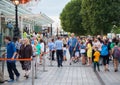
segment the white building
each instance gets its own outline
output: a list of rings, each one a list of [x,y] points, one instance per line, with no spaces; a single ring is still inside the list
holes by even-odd
[[[27,9],[27,5],[31,6],[29,5],[31,5],[30,3],[32,2],[27,3],[29,4],[24,5],[24,4],[22,5],[18,5],[18,20],[19,28],[21,32],[22,33],[23,33],[23,29],[27,28],[26,27],[31,31],[32,31],[36,28],[34,28],[36,25],[42,27],[42,25],[48,25],[52,26],[51,25],[54,21],[46,15],[44,13],[34,14],[29,10]],[[15,23],[15,7],[13,3],[9,0],[1,0],[0,3],[0,34],[2,34],[2,38],[4,36],[9,35],[11,36],[13,32],[10,32],[14,30],[12,29],[8,29],[7,27],[7,23],[10,22],[11,22],[14,27]]]

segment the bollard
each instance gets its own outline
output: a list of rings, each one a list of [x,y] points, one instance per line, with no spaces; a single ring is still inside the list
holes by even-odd
[[[4,69],[5,61],[2,61],[2,71],[4,77]]]
[[[4,78],[4,71],[5,61],[2,61],[2,68],[3,80]],[[2,58],[5,58],[5,56],[2,56]]]
[[[37,55],[35,58],[35,79],[37,79]]]
[[[32,85],[34,85],[34,71],[35,67],[34,69],[35,62],[34,61],[35,59],[33,57],[32,62]]]
[[[45,70],[45,63],[46,65],[45,56],[47,54],[44,54],[43,57],[43,72],[47,72],[47,70]]]
[[[52,66],[52,52],[50,52],[50,66]]]

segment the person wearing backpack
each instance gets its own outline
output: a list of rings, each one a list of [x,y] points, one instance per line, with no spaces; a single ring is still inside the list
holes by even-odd
[[[119,61],[120,55],[120,48],[118,46],[118,42],[115,42],[115,45],[113,49],[112,48],[112,53],[114,61],[114,71],[117,72],[118,70]]]
[[[105,71],[109,71],[108,67],[109,61],[109,52],[108,47],[106,39],[103,43],[102,47],[101,48],[101,53],[100,53],[102,58],[103,58],[104,69]]]

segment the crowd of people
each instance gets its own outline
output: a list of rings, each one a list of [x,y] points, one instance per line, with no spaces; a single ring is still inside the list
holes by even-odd
[[[98,66],[103,65],[104,67],[104,71],[109,71],[109,61],[112,60],[114,64],[114,71],[117,72],[118,70],[118,66],[120,59],[120,45],[119,38],[116,37],[112,39],[108,39],[107,37],[95,36],[97,37],[85,37],[75,36],[73,32],[70,37],[66,36],[67,37],[60,36],[48,38],[46,38],[40,35],[32,33],[28,39],[25,32],[23,38],[24,39],[13,39],[13,40],[8,36],[5,37],[5,41],[7,45],[7,57],[8,59],[12,59],[14,60],[7,60],[7,67],[10,79],[8,82],[12,82],[15,80],[14,76],[14,72],[16,76],[16,80],[18,80],[20,76],[20,74],[16,67],[16,62],[14,59],[16,58],[25,59],[35,57],[36,59],[37,66],[42,65],[43,61],[43,57],[46,51],[46,48],[49,49],[50,56],[49,57],[51,61],[57,61],[57,65],[59,68],[63,66],[63,61],[69,61],[69,65],[71,65],[77,62],[81,62],[83,66],[84,65],[91,66],[93,65],[94,69],[94,71],[97,71],[96,68],[100,71],[100,67]],[[31,68],[31,61],[20,61],[22,69],[26,72],[25,73],[24,77],[28,80],[29,76]],[[70,56],[70,60],[68,60],[67,53],[66,55],[68,49]],[[55,58],[55,54],[56,52],[56,56]],[[5,54],[4,52],[3,56]]]
[[[120,45],[119,38],[117,37],[112,38],[114,39],[110,39],[106,37],[97,36],[95,37],[84,37],[82,38],[78,36],[76,37],[75,38],[74,33],[72,33],[71,36],[72,37],[68,39],[68,43],[67,44],[69,51],[71,59],[70,64],[70,66],[72,61],[77,62],[75,61],[79,59],[77,58],[81,58],[81,61],[83,65],[91,66],[93,63],[94,71],[96,71],[96,67],[97,67],[99,72],[100,70],[99,66],[102,65],[104,66],[104,70],[107,71],[109,71],[109,61],[112,60],[114,65],[114,71],[117,72],[118,70],[118,66],[120,59]]]

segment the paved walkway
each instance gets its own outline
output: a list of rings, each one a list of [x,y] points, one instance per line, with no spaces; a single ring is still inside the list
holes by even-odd
[[[48,71],[44,72],[43,71],[43,67],[41,66],[39,66],[37,76],[39,78],[35,79],[35,84],[33,85],[120,85],[120,72],[115,73],[113,67],[112,63],[111,65],[110,63],[110,72],[104,72],[102,65],[101,68],[100,66],[101,71],[96,73],[93,71],[92,67],[89,67],[81,65],[81,63],[77,63],[72,65],[73,66],[69,66],[69,62],[68,61],[63,63],[63,67],[58,68],[57,65],[56,61],[53,62],[53,66],[51,67],[49,62],[47,58],[46,61],[46,70]],[[17,69],[18,67],[20,74],[21,72],[20,80],[17,82],[11,83],[7,83],[7,82],[1,85],[32,85],[32,79],[30,75],[30,78],[26,80],[23,76],[24,76],[24,71],[22,71],[19,61],[17,64]],[[9,79],[6,68],[5,66],[5,79]]]

